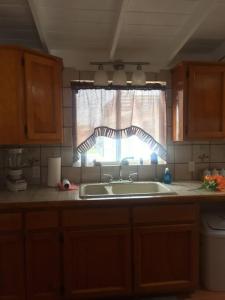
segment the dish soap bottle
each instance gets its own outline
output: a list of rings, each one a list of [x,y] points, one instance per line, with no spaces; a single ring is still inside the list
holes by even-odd
[[[165,172],[163,178],[163,182],[167,184],[171,184],[172,180],[172,175],[169,169],[170,168],[165,168]]]

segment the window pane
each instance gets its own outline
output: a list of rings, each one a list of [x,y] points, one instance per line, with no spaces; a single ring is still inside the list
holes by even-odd
[[[100,161],[98,162],[103,162],[116,161],[116,143],[115,139],[113,139],[106,137],[102,137],[102,136],[96,138],[96,144],[86,153],[87,155],[87,162],[93,162],[93,160]]]
[[[96,145],[91,148],[86,154],[87,156],[87,160],[88,164],[92,164],[94,160],[101,162],[120,162],[124,158],[129,157],[133,158],[129,160],[131,164],[136,162],[136,164],[140,163],[140,158],[146,163],[150,163],[150,158],[152,151],[149,146],[149,145],[145,143],[135,136],[130,136],[132,137],[124,138],[116,142],[116,140],[111,138],[103,137],[97,137],[96,141]],[[158,163],[165,163],[160,158]]]

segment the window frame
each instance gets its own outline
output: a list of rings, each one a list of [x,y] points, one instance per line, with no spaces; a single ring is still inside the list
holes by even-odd
[[[119,86],[115,85],[114,86],[112,82],[107,86],[95,86],[93,81],[87,81],[73,80],[75,81],[71,81],[71,85],[72,91],[76,92],[77,94],[80,89],[96,89],[117,90],[131,90],[129,89],[136,90],[157,90],[166,91],[167,87],[167,83],[166,82],[158,81],[147,81],[145,86],[134,86],[133,87],[132,82],[127,82],[127,86]],[[116,139],[116,161],[99,162],[104,166],[105,165],[120,165],[121,161],[121,139]],[[83,166],[87,166],[87,152],[82,152],[81,154],[80,152],[80,157],[81,167]],[[167,163],[166,159],[165,162],[163,159],[159,158],[160,162],[160,164],[165,164]],[[166,115],[167,113],[167,104],[166,106]],[[73,114],[76,116],[76,113]],[[140,162],[139,164],[136,165],[140,165]]]

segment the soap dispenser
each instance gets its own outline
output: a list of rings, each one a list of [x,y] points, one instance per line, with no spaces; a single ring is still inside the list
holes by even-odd
[[[163,178],[163,182],[167,184],[171,184],[172,180],[172,175],[169,169],[170,168],[165,168],[165,172]]]

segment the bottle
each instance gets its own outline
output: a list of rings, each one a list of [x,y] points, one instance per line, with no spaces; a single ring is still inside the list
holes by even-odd
[[[167,184],[171,184],[172,180],[172,175],[169,169],[170,168],[165,168],[165,172],[163,178],[163,182]]]
[[[154,165],[158,164],[158,157],[156,153],[154,152],[152,152],[151,157],[151,164],[156,164]]]

